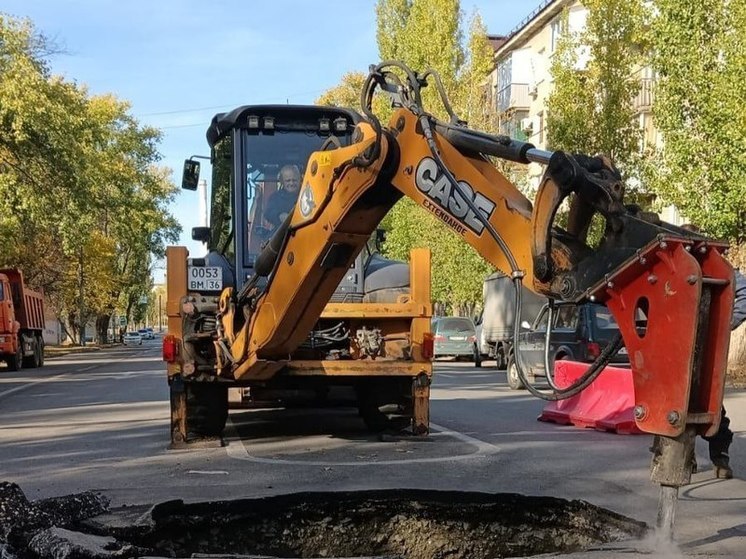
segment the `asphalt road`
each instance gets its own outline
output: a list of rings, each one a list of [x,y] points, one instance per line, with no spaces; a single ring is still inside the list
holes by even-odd
[[[478,370],[467,363],[437,363],[431,414],[433,434],[426,439],[409,438],[381,441],[367,432],[354,410],[342,408],[324,410],[235,410],[228,421],[228,447],[168,451],[168,397],[164,369],[160,360],[160,339],[137,346],[50,359],[44,368],[13,373],[0,368],[0,479],[17,482],[31,500],[92,489],[102,491],[112,499],[112,506],[150,503],[177,498],[194,501],[250,497],[296,492],[390,488],[417,488],[516,493],[582,499],[654,525],[659,489],[649,481],[649,435],[618,435],[537,422],[543,403],[524,392],[509,391],[504,374],[488,365]],[[701,471],[693,477],[693,484],[682,489],[675,530],[681,553],[687,556],[746,557],[746,483],[742,479],[713,480],[705,443],[698,441],[697,452]],[[731,459],[738,477],[746,477],[746,392],[729,392],[725,401],[736,435]]]

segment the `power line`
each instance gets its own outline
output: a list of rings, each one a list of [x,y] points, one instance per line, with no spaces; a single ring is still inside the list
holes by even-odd
[[[195,108],[188,108],[169,111],[165,111],[146,113],[141,113],[136,115],[138,118],[152,116],[159,116],[197,112],[207,110],[212,110],[228,108],[234,108],[246,104],[245,102],[241,103],[223,104],[219,105]],[[312,94],[317,94],[328,90],[326,89],[320,89],[293,93],[289,96],[285,95],[286,100],[290,97]],[[280,96],[261,99],[249,104],[262,104],[271,101],[275,101],[281,98]],[[173,128],[171,127],[160,127],[163,128]]]
[[[206,122],[202,122],[198,123],[188,124],[177,125],[163,126],[159,126],[153,125],[154,129],[155,128],[163,130],[166,129],[189,128],[187,127],[205,126],[205,127],[209,124]]]
[[[229,107],[234,107],[240,104],[224,104],[222,105],[210,106],[206,107],[183,109],[168,111],[145,113],[137,115],[139,117],[168,115],[202,111],[205,110],[212,110],[224,108]]]

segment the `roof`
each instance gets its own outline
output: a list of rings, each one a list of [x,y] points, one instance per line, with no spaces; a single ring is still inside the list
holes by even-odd
[[[226,136],[232,129],[244,126],[249,115],[261,117],[270,115],[276,118],[292,114],[294,119],[301,120],[308,118],[319,119],[325,117],[332,119],[342,116],[348,118],[354,125],[361,120],[360,115],[352,110],[338,107],[315,105],[244,105],[226,113],[220,113],[214,116],[206,134],[207,140],[211,148],[222,138]]]
[[[533,31],[544,26],[562,10],[566,5],[570,4],[573,0],[545,0],[529,14],[513,29],[496,49],[496,54],[499,55],[501,51],[508,51],[513,49],[532,36]]]
[[[498,51],[500,47],[504,44],[508,37],[500,35],[487,35],[488,41],[495,51]]]

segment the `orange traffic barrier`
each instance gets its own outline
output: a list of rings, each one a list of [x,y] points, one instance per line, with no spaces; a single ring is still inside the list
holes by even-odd
[[[584,390],[571,398],[548,403],[539,416],[539,420],[580,427],[615,432],[621,434],[633,434],[642,433],[635,423],[633,412],[635,403],[632,373],[630,369],[607,366],[597,378]],[[563,360],[555,362],[555,383],[561,388],[568,387],[588,370],[589,364]]]

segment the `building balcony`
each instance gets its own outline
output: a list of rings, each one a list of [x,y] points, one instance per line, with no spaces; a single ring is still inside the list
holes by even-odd
[[[529,84],[511,83],[497,92],[497,112],[500,114],[513,110],[528,110],[530,105]]]
[[[633,100],[633,107],[636,112],[642,112],[651,111],[654,99],[653,86],[654,88],[654,80],[651,78],[643,78],[640,80],[641,86],[639,91]]]

